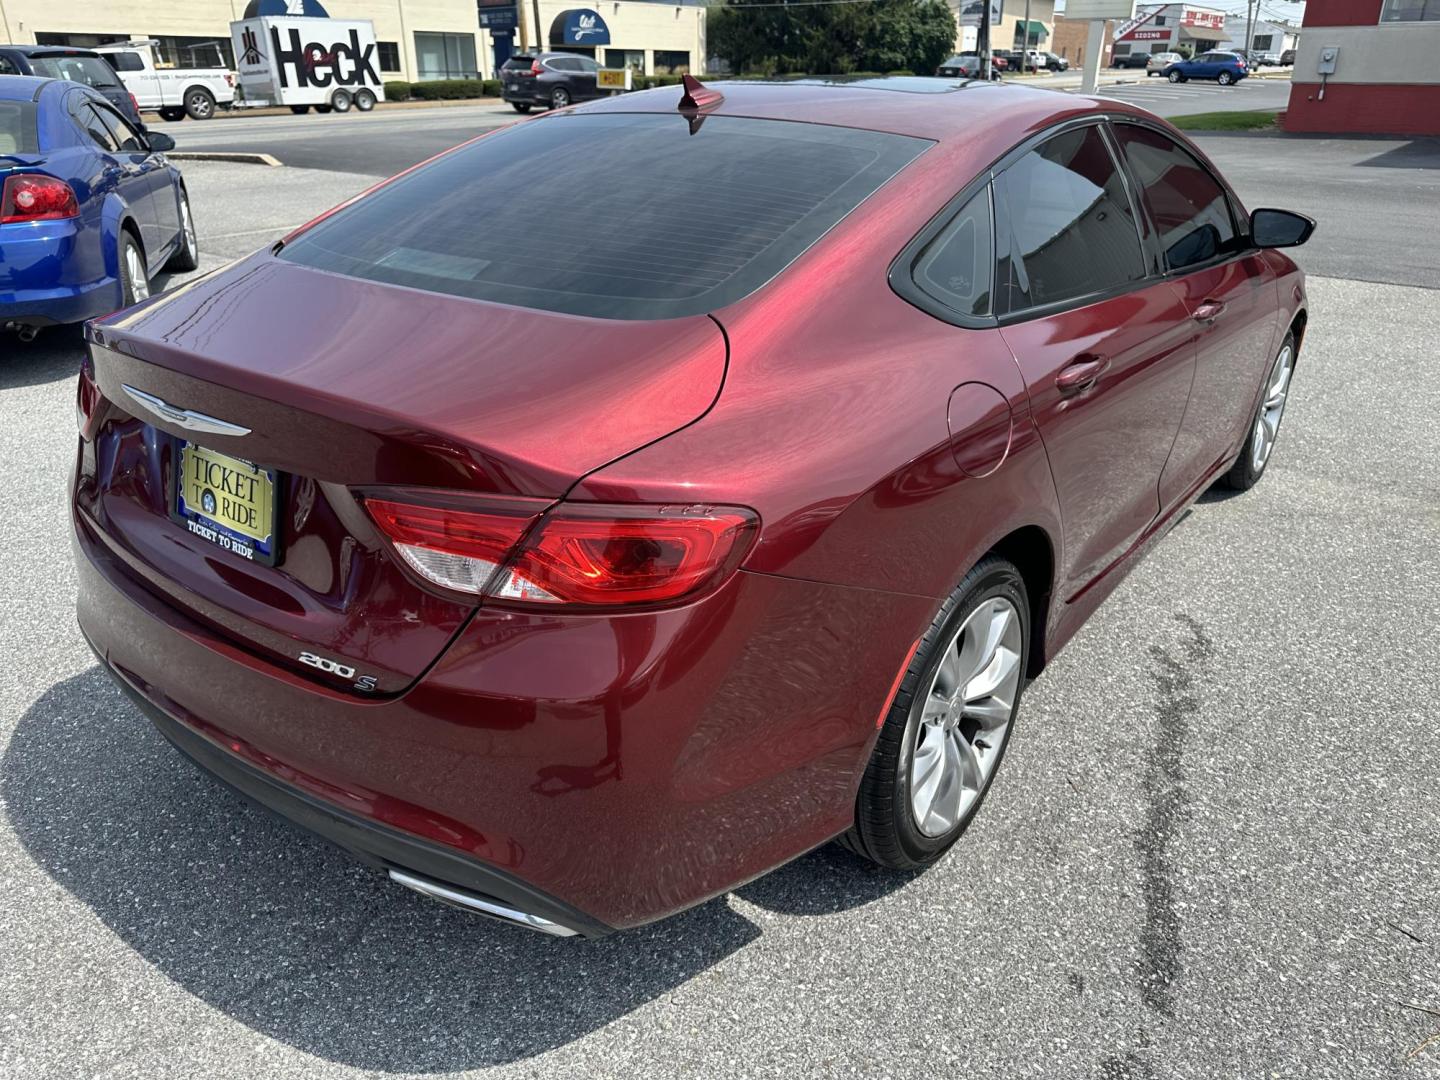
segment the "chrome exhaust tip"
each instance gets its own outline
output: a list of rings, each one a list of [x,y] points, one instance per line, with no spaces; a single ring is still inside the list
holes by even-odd
[[[390,868],[387,873],[391,880],[418,893],[451,906],[557,937],[575,937],[578,931],[544,918],[509,907],[490,899],[401,870]]]

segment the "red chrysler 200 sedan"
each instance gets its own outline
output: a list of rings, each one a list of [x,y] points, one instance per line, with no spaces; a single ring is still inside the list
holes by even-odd
[[[1004,753],[1023,689],[1186,506],[1215,481],[1249,488],[1270,459],[1307,321],[1303,275],[1278,248],[1303,243],[1314,223],[1280,210],[1247,211],[1206,157],[1163,121],[1124,103],[977,82],[898,78],[840,85],[742,83],[636,93],[518,123],[442,154],[231,266],[88,327],[72,497],[81,629],[107,669],[178,748],[239,790],[428,895],[556,935],[603,935],[693,906],[835,837],[884,867],[915,868],[939,859],[976,813]]]

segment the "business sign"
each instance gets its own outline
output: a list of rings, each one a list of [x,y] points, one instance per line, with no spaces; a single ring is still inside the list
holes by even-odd
[[[514,31],[518,26],[517,8],[514,3],[498,4],[489,4],[481,3],[478,7],[479,26],[497,34],[506,34]]]
[[[549,34],[551,45],[596,46],[609,45],[611,40],[608,27],[599,13],[591,9],[570,9],[560,13],[552,23]]]
[[[959,22],[962,27],[977,27],[981,25],[986,0],[963,0],[960,6],[959,17]],[[991,12],[990,20],[992,27],[998,27],[1003,16],[1004,0],[989,0]]]
[[[1135,13],[1136,0],[1068,0],[1063,15],[1068,20],[1093,20],[1131,19]]]
[[[628,91],[632,89],[632,69],[627,67],[623,69],[600,69],[597,73],[597,88],[603,90],[615,90]]]
[[[1171,36],[1171,31],[1167,29],[1146,29],[1133,31],[1118,40],[1125,41],[1148,41],[1169,40]]]
[[[1183,12],[1181,25],[1214,29],[1224,29],[1225,15],[1220,12],[1201,11],[1187,8]]]

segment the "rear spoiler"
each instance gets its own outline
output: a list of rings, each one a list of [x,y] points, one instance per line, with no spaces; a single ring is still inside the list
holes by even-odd
[[[19,168],[31,168],[43,165],[46,159],[43,155],[20,155],[0,154],[0,170],[7,170]]]

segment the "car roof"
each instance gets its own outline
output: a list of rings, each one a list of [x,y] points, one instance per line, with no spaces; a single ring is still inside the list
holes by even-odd
[[[14,101],[19,100],[36,100],[42,88],[47,84],[56,80],[38,77],[18,75],[0,75],[0,100]]]
[[[0,50],[11,50],[28,57],[42,57],[51,55],[72,56],[86,56],[99,58],[99,54],[89,49],[68,46],[0,44]]]
[[[1065,119],[1098,112],[1150,115],[1122,102],[1014,84],[961,78],[897,77],[851,80],[816,79],[715,81],[704,85],[723,94],[723,100],[704,109],[705,114],[835,125],[908,135],[941,142],[965,140],[989,142],[981,136],[996,135],[1011,143],[1022,141],[1025,133]],[[604,112],[677,112],[682,87],[671,86],[592,101],[572,111],[577,114]]]

